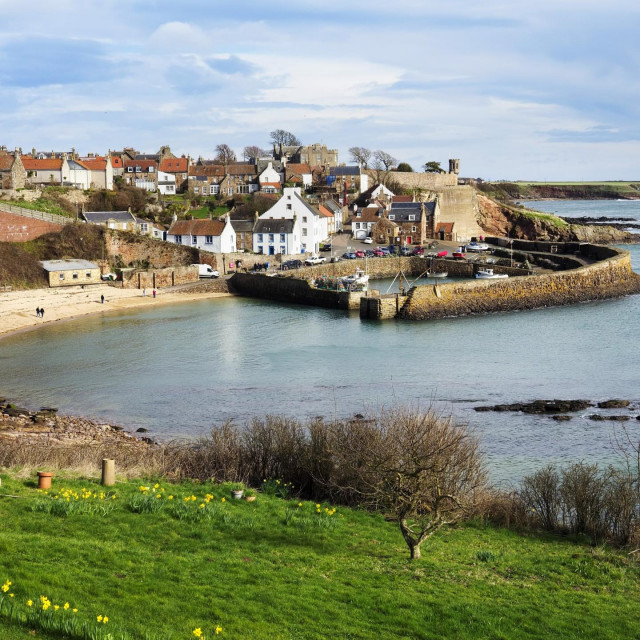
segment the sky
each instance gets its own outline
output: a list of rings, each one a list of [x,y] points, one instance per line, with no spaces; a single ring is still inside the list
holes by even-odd
[[[128,146],[150,154],[167,144],[176,155],[213,158],[217,144],[228,144],[240,157],[247,144],[269,149],[270,131],[285,128],[306,144],[318,142],[339,150],[339,162],[351,163],[349,147],[380,149],[420,171],[428,160],[448,166],[448,158],[460,158],[462,176],[495,180],[640,180],[640,3],[629,0],[536,0],[472,0],[318,1],[192,0],[156,1],[0,0],[0,144],[12,148],[103,153]]]

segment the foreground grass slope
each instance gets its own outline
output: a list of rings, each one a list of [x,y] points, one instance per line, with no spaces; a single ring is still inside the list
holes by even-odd
[[[92,481],[56,479],[56,491],[66,487],[78,495],[92,493],[86,514],[55,515],[83,502],[39,493],[33,483],[4,475],[0,492],[20,497],[0,499],[0,584],[11,579],[16,608],[45,594],[53,603],[69,602],[88,622],[100,615],[109,615],[109,631],[167,640],[193,637],[192,630],[200,627],[209,639],[217,625],[223,628],[220,638],[379,638],[600,638],[634,637],[640,625],[640,572],[634,556],[565,538],[527,536],[475,522],[442,532],[423,547],[424,559],[411,562],[398,528],[379,515],[260,494],[254,502],[230,500],[229,486],[184,483],[179,485],[144,483],[150,490],[141,493],[139,482],[117,484],[114,498],[99,499],[100,487]],[[25,639],[24,629],[0,621],[0,637],[13,640]],[[35,637],[53,638],[38,630]]]

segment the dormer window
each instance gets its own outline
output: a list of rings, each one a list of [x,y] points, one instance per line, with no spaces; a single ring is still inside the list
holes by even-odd
[[[148,172],[151,173],[155,172],[155,167],[151,166],[148,168]]]
[[[129,172],[133,172],[134,170],[135,169],[131,166],[129,166],[128,168],[127,166],[127,171]]]
[[[411,214],[408,216],[408,220],[411,221],[415,220],[415,215]]]
[[[389,220],[395,220],[395,214],[389,214]]]

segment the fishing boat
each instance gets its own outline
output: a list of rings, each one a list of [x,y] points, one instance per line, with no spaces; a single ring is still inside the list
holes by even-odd
[[[448,276],[448,272],[426,272],[424,277],[431,278],[445,278]]]
[[[346,288],[351,288],[357,286],[367,285],[369,280],[369,276],[363,269],[357,268],[354,274],[348,275],[341,278],[342,283],[344,284]]]
[[[508,274],[498,274],[494,273],[493,269],[489,268],[485,268],[477,271],[474,278],[483,279],[501,279],[508,278]]]

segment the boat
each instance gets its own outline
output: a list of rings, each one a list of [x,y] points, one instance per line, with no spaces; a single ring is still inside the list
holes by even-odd
[[[474,278],[483,279],[501,279],[508,278],[508,274],[498,274],[494,273],[493,269],[489,268],[485,268],[487,269],[482,269],[477,271]]]
[[[426,272],[424,277],[431,278],[445,278],[448,276],[448,272]]]
[[[354,274],[341,277],[341,280],[345,287],[349,288],[356,285],[367,285],[369,280],[369,276],[364,270],[357,268]]]

